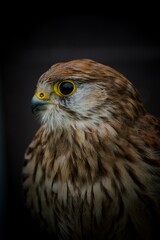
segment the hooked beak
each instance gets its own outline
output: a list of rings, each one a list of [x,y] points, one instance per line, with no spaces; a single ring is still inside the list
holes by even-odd
[[[46,110],[49,103],[47,100],[40,100],[36,95],[32,98],[31,105],[32,113],[34,113],[35,115],[36,112]]]

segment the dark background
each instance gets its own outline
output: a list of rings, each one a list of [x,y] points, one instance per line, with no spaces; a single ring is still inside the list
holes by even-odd
[[[35,16],[29,12],[24,14],[22,11],[18,16],[13,14],[8,24],[5,25],[4,29],[2,49],[3,54],[3,58],[1,66],[0,85],[0,168],[0,239],[34,239],[44,239],[44,235],[40,231],[36,225],[31,219],[23,204],[21,186],[21,172],[23,161],[24,152],[32,138],[39,125],[30,111],[30,102],[35,89],[38,78],[45,71],[53,64],[57,62],[81,58],[90,58],[105,64],[109,65],[124,74],[137,88],[141,98],[147,110],[160,118],[159,94],[160,78],[160,44],[158,16],[155,9],[148,9],[148,12],[138,10],[138,7],[131,12],[121,12],[117,10],[118,14],[111,9],[106,9],[106,15],[63,15],[54,16],[54,12],[59,11],[56,9],[50,13],[38,12]]]

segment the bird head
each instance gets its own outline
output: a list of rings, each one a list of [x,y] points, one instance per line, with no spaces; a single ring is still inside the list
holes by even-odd
[[[88,124],[93,125],[100,124],[103,120],[108,122],[112,120],[122,121],[133,121],[138,115],[143,113],[144,110],[137,96],[137,91],[129,81],[121,74],[109,67],[94,61],[87,59],[82,59],[80,60],[74,60],[67,62],[55,64],[46,72],[41,76],[38,82],[35,94],[32,100],[32,109],[40,118],[42,122],[47,124],[51,129],[55,129],[57,127],[62,127],[70,125],[73,126],[78,125],[83,128]]]

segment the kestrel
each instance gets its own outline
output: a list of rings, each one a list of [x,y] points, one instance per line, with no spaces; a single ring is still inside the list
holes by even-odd
[[[86,240],[90,239],[97,240],[145,240],[158,239],[157,234],[160,228],[160,120],[146,111],[139,99],[135,87],[121,74],[112,68],[88,59],[82,59],[55,64],[40,77],[32,102],[32,109],[41,121],[41,127],[35,135],[25,154],[25,158],[23,170],[23,185],[27,205],[33,214],[44,228],[60,240]]]

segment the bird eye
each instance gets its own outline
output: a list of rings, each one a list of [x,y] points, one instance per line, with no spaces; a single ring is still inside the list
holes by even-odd
[[[76,90],[76,86],[73,81],[69,80],[65,80],[63,81],[62,81],[55,83],[54,87],[54,91],[57,95],[62,96],[69,96],[73,94]]]

